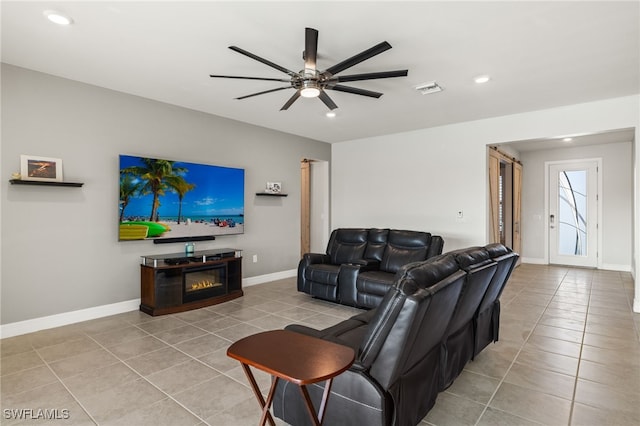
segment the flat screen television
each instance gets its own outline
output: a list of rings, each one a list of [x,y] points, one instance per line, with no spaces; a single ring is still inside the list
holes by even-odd
[[[119,241],[142,240],[152,240],[156,243],[183,242],[211,240],[217,236],[244,233],[244,169],[126,155],[119,155],[120,172],[119,177]]]

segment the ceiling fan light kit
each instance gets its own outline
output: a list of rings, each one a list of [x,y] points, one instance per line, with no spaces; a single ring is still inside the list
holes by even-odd
[[[224,78],[269,81],[288,83],[290,85],[254,93],[236,98],[243,99],[264,94],[287,89],[292,89],[296,91],[280,110],[286,110],[300,97],[310,98],[317,97],[332,111],[338,107],[328,95],[326,91],[331,90],[375,98],[379,98],[383,93],[343,85],[339,83],[387,78],[402,77],[408,76],[408,70],[402,70],[335,76],[339,73],[387,50],[391,49],[391,45],[386,40],[321,72],[316,67],[318,37],[318,30],[311,28],[305,28],[305,49],[303,53],[304,69],[299,72],[295,72],[249,52],[236,46],[229,46],[229,49],[262,63],[288,75],[289,79],[219,75],[209,75],[213,78]]]
[[[300,90],[300,95],[303,97],[309,98],[318,97],[320,94],[320,90],[316,81],[312,80],[307,81],[303,82],[303,86]]]

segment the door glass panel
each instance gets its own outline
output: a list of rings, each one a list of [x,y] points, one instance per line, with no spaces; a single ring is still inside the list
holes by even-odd
[[[587,170],[578,170],[576,171],[564,171],[560,172],[558,182],[558,224],[559,228],[558,247],[559,254],[564,255],[587,256]]]

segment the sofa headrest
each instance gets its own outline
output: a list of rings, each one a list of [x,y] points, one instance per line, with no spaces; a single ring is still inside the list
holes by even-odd
[[[432,286],[458,270],[459,268],[454,256],[445,254],[422,262],[415,262],[405,266],[402,271],[395,284],[404,293],[410,295],[421,289],[428,288]]]
[[[365,251],[364,258],[367,259],[374,259],[381,262],[387,242],[388,241],[389,229],[376,229],[374,228],[369,230],[368,237],[368,242],[367,247]]]
[[[427,254],[427,258],[429,258],[442,254],[444,245],[444,241],[442,237],[438,235],[431,235],[431,240]]]
[[[494,258],[513,252],[508,248],[502,244],[498,243],[491,243],[493,244],[486,245],[485,248],[489,254],[490,258]]]
[[[431,234],[426,232],[405,230],[397,230],[393,229],[389,231],[388,240],[389,244],[406,248],[421,247],[425,247],[429,245],[431,240]]]
[[[396,273],[404,264],[421,261],[427,259],[427,253],[431,239],[431,234],[424,232],[416,231],[394,230],[390,230],[388,239],[388,243],[385,247],[379,269],[385,272]]]
[[[367,243],[368,229],[346,228],[333,230],[327,248],[327,253],[330,257],[332,263],[337,264],[350,263],[363,258]]]
[[[368,229],[356,228],[341,228],[333,231],[336,240],[342,243],[353,243],[355,244],[364,243],[367,241],[368,233]]]
[[[372,228],[368,230],[368,239],[369,243],[379,243],[386,244],[388,239],[389,229],[384,229]]]
[[[472,268],[481,266],[491,262],[491,258],[488,251],[481,247],[472,247],[455,253],[455,257],[456,261],[461,268],[466,270]]]

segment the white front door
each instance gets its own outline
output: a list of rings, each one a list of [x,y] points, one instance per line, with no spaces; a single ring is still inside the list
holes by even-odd
[[[548,224],[549,228],[549,263],[554,264],[589,267],[597,267],[598,231],[598,182],[599,160],[587,160],[556,163],[548,164],[549,200]]]

